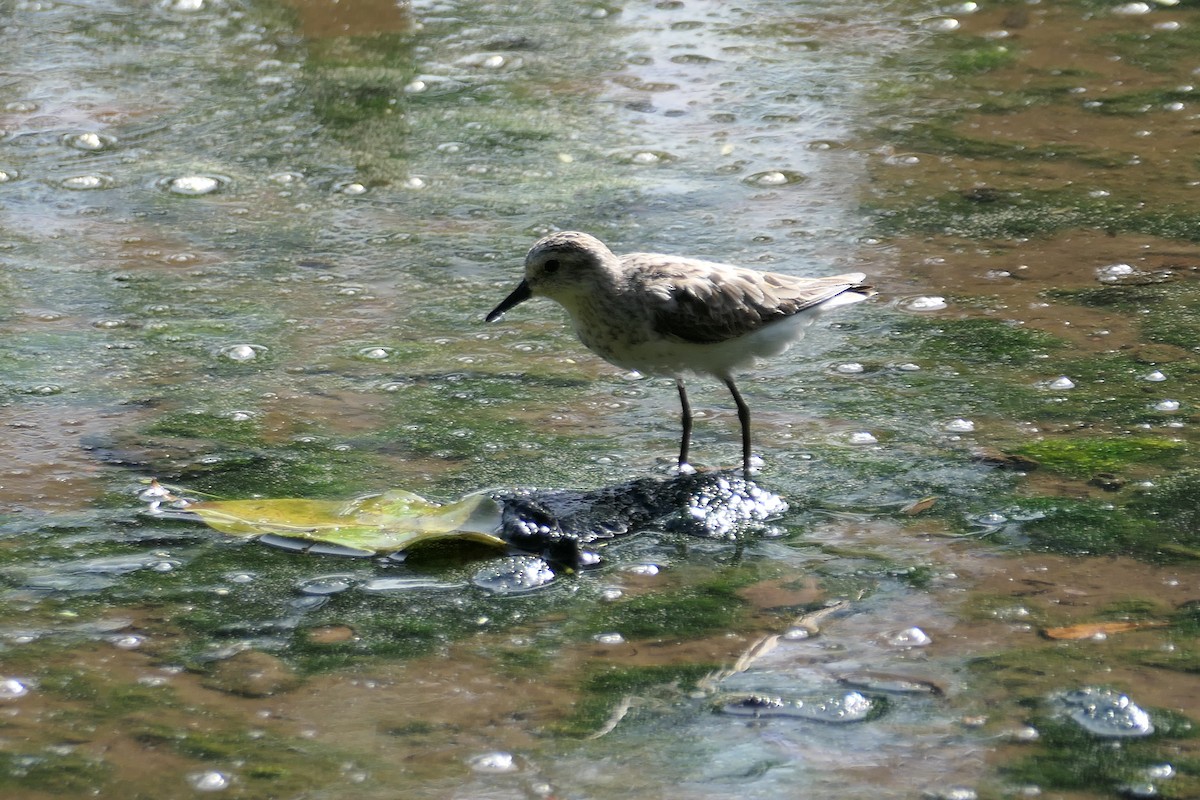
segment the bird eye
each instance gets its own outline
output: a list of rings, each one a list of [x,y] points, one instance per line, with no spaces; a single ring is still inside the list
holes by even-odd
[[[560,261],[557,259],[548,259],[543,265],[544,272],[551,274],[557,272],[560,266]]]

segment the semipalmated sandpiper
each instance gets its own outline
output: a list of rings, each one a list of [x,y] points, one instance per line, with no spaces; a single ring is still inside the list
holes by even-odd
[[[683,257],[649,253],[613,254],[600,240],[581,232],[559,232],[540,239],[526,255],[524,281],[485,318],[491,323],[517,304],[539,295],[556,301],[566,309],[584,346],[616,366],[648,374],[675,377],[682,409],[682,436],[678,464],[686,469],[693,417],[683,379],[685,373],[708,374],[727,385],[736,404],[741,427],[744,474],[750,475],[751,457],[750,412],[735,383],[733,373],[752,365],[756,358],[779,355],[800,338],[821,313],[865,299],[875,292],[863,283],[864,273],[852,273],[820,278],[801,278]]]

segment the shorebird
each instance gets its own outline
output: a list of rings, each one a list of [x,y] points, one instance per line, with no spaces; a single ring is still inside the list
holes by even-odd
[[[682,409],[682,437],[678,461],[680,469],[687,469],[693,417],[683,378],[688,373],[712,375],[724,383],[734,398],[741,427],[744,475],[750,476],[751,456],[750,410],[735,384],[734,373],[752,365],[756,359],[779,355],[791,346],[822,313],[863,300],[874,294],[861,272],[818,278],[801,278],[679,256],[650,253],[615,254],[597,238],[582,232],[553,233],[534,244],[525,257],[525,276],[515,290],[485,317],[491,323],[513,307],[533,297],[548,297],[566,308],[580,341],[590,350],[616,366],[646,374],[674,377]]]

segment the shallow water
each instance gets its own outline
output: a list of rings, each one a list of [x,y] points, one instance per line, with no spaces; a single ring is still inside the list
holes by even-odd
[[[346,2],[269,4],[179,0],[157,4],[21,2],[0,6],[0,335],[0,592],[0,786],[15,796],[458,797],[907,797],[1112,796],[1151,781],[1160,797],[1195,796],[1195,599],[1197,543],[1186,533],[1195,441],[1198,244],[1188,220],[1198,179],[1187,146],[1195,124],[1186,39],[1200,19],[1192,8],[1102,9],[1091,3],[959,5],[667,2],[637,5]],[[668,471],[678,440],[676,396],[670,381],[623,375],[583,351],[550,304],[527,304],[490,327],[481,318],[516,282],[525,248],[553,228],[590,230],[619,250],[674,251],[804,275],[862,269],[882,291],[878,300],[839,313],[798,348],[739,382],[752,406],[761,482],[791,506],[772,528],[735,542],[700,540],[656,529],[606,547],[602,566],[531,592],[497,595],[478,579],[494,553],[441,547],[398,558],[318,556],[229,539],[197,524],[148,515],[136,497],[155,476],[189,496],[346,498],[401,487],[444,502],[485,487],[597,487]],[[1054,713],[1057,694],[1095,685],[1127,693],[1157,724],[1147,742],[1077,741]],[[844,725],[720,711],[748,694],[816,704],[862,690],[883,713]],[[722,387],[694,381],[698,465],[725,466],[739,456],[737,419]],[[1045,639],[1040,630],[1118,620],[1154,625],[1075,640]],[[1030,758],[1077,769],[1038,773]]]

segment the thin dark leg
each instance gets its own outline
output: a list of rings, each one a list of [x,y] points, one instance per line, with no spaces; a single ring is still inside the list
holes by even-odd
[[[677,378],[677,385],[682,411],[682,437],[678,464],[681,469],[688,464],[688,455],[693,421],[692,412],[684,384],[681,378]]]
[[[737,406],[739,419],[741,426],[743,453],[743,464],[744,476],[748,479],[750,475],[751,447],[750,418],[750,412],[748,407],[739,392],[732,378],[725,378],[724,383],[729,389]]]

